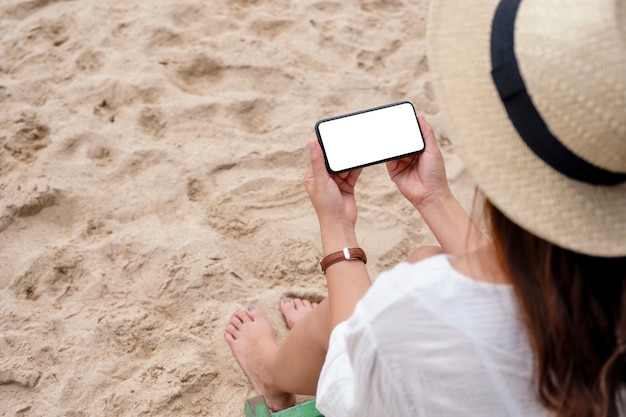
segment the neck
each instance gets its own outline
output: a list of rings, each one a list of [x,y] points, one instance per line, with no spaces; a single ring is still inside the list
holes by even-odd
[[[476,250],[456,258],[452,260],[452,266],[461,273],[477,281],[498,284],[511,284],[510,280],[498,262],[495,250],[492,244],[488,244]]]

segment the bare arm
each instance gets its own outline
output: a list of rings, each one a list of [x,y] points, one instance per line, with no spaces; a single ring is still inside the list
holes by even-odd
[[[416,207],[438,241],[445,253],[457,256],[466,253],[473,251],[489,243],[488,239],[476,225],[471,218],[465,211],[450,191],[436,199]]]
[[[357,209],[354,197],[354,187],[361,171],[357,170],[338,175],[330,175],[326,170],[321,149],[318,142],[314,141],[309,144],[311,163],[311,169],[305,178],[305,187],[316,211],[320,227],[323,252],[323,257],[347,247],[358,247],[355,231],[355,226],[357,218]],[[328,284],[328,298],[331,322],[331,328],[348,319],[352,314],[357,303],[363,296],[372,283],[363,261],[343,261],[331,265],[326,272],[326,277]]]
[[[443,158],[432,130],[426,121],[423,115],[419,115],[419,121],[426,145],[424,152],[418,155],[388,162],[387,167],[390,177],[398,187],[401,192],[417,209],[441,246],[444,252],[454,255],[460,255],[487,244],[488,240],[465,211],[453,195],[448,185]]]

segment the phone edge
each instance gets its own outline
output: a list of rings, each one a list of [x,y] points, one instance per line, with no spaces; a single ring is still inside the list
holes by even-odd
[[[426,147],[426,145],[423,133],[415,107],[412,102],[405,100],[396,102],[348,113],[318,120],[315,124],[314,128],[318,142],[322,150],[323,155],[326,168],[328,172],[334,175],[383,163],[394,160],[401,159],[405,157],[418,154],[424,151]],[[330,167],[319,129],[321,123],[338,119],[352,116],[382,109],[399,105],[403,104],[409,104],[414,112],[417,122],[419,132],[422,140],[423,146],[421,150],[398,156],[381,160],[339,171],[335,171]]]

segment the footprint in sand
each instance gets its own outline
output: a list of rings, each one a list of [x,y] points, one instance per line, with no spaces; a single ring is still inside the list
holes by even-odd
[[[403,2],[399,0],[360,0],[359,2],[362,10],[370,12],[396,12],[401,11],[404,6]]]
[[[375,74],[384,74],[385,66],[385,60],[391,55],[398,51],[402,44],[401,40],[395,39],[390,44],[383,48],[378,50],[361,50],[357,55],[357,66],[362,69],[369,71]]]
[[[81,52],[76,59],[76,65],[77,69],[81,71],[89,74],[93,74],[99,72],[103,68],[104,64],[105,58],[103,53],[98,51],[89,50]]]
[[[272,19],[260,18],[262,19],[257,19],[251,22],[247,29],[251,34],[258,38],[267,39],[271,40],[280,35],[284,35],[288,36],[290,27],[294,24],[293,20],[285,19]]]
[[[150,52],[160,48],[169,48],[179,46],[184,43],[185,39],[181,34],[177,32],[173,29],[163,26],[159,26],[151,30],[149,36],[148,34],[147,48]]]
[[[230,7],[239,9],[248,7],[255,6],[261,3],[261,0],[226,0],[226,4]]]
[[[190,94],[207,96],[224,93],[256,91],[254,92],[271,96],[285,92],[295,81],[295,77],[283,69],[276,67],[266,67],[249,64],[230,64],[223,62],[221,58],[210,56],[204,53],[200,53],[179,64],[179,68],[170,76],[173,83],[182,90]]]
[[[47,356],[46,351],[47,347],[41,348],[41,340],[34,337],[30,332],[14,331],[4,331],[0,340],[0,349],[3,353],[4,358],[0,370],[0,386],[5,386],[11,384],[24,389],[31,389],[36,387],[40,380],[42,372],[38,369],[41,364],[41,359]],[[36,356],[37,360],[33,360]]]
[[[187,189],[186,193],[189,200],[194,202],[201,201],[206,197],[206,192],[204,184],[199,178],[192,177],[187,180]]]
[[[212,195],[207,204],[208,208],[207,219],[210,225],[225,236],[235,239],[256,234],[268,224],[275,224],[290,218],[296,206],[309,204],[301,180],[303,174],[296,169],[307,165],[303,153],[299,150],[292,152],[280,151],[264,156],[249,156],[236,163],[218,166],[210,173],[211,189],[221,191]]]
[[[149,107],[145,107],[141,111],[138,122],[142,130],[146,133],[154,137],[161,137],[165,129],[167,124],[164,120],[164,115],[162,111],[158,108]]]
[[[125,111],[130,111],[130,107],[138,101],[140,101],[145,104],[152,104],[157,103],[164,91],[164,86],[156,84],[140,84],[128,83],[115,79],[106,79],[94,88],[95,92],[89,96],[88,101],[93,104],[93,114],[100,118],[103,122],[110,123],[114,123],[117,116]],[[154,106],[142,108],[139,123],[142,124],[150,130],[159,130],[164,127],[161,119],[164,118],[161,110]]]
[[[260,279],[279,279],[285,283],[293,283],[317,272],[319,245],[314,215],[302,183],[303,172],[298,167],[306,167],[305,152],[299,151],[276,151],[263,156],[251,155],[234,164],[224,164],[210,173],[210,189],[215,193],[206,199],[207,215],[206,220],[211,227],[226,238],[225,242],[233,242],[232,250],[248,254],[242,266],[251,271]],[[310,230],[310,238],[291,238],[301,234],[295,230],[304,231],[305,237]],[[306,213],[301,217],[294,218],[294,213]]]
[[[11,156],[20,161],[28,163],[35,161],[38,153],[50,143],[50,128],[37,120],[37,114],[24,114],[13,123],[14,127],[14,133],[7,138],[0,137],[0,143],[3,148],[8,151]]]
[[[4,196],[3,199],[6,205],[0,214],[0,233],[7,229],[17,218],[26,218],[35,216],[45,209],[60,204],[62,197],[61,191],[57,189],[46,188],[45,190],[39,190],[35,187],[31,192],[25,193],[20,190],[16,191],[16,195],[10,197]]]
[[[19,42],[20,47],[7,50],[9,57],[13,58],[13,63],[12,72],[18,72],[23,69],[32,70],[33,65],[49,65],[49,61],[52,56],[57,59],[61,59],[56,56],[58,48],[67,43],[71,39],[70,35],[75,29],[75,23],[72,16],[65,14],[55,18],[46,18],[32,19],[25,22],[25,25],[18,26],[15,31],[10,34],[15,38],[15,42]]]
[[[32,300],[36,300],[43,296],[55,302],[74,293],[80,286],[80,280],[86,273],[81,256],[76,254],[75,249],[66,247],[57,250],[52,254],[46,251],[35,259],[24,273],[15,277],[10,287],[17,297]]]
[[[0,15],[4,15],[6,18],[15,19],[24,19],[31,15],[52,4],[60,2],[66,0],[31,0],[29,1],[22,1],[17,4],[6,7],[4,10],[0,9]]]

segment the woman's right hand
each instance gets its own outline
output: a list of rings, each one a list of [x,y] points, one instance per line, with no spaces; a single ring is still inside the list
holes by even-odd
[[[450,192],[447,180],[444,161],[433,132],[422,114],[418,118],[425,143],[425,149],[422,153],[401,159],[390,161],[386,163],[389,175],[400,191],[418,210],[423,206],[443,195]]]
[[[317,214],[321,226],[340,226],[353,230],[357,220],[357,208],[354,193],[355,184],[361,172],[361,169],[354,170],[340,174],[332,175],[327,172],[321,147],[317,141],[310,141],[309,147],[311,167],[304,180],[306,190]]]

